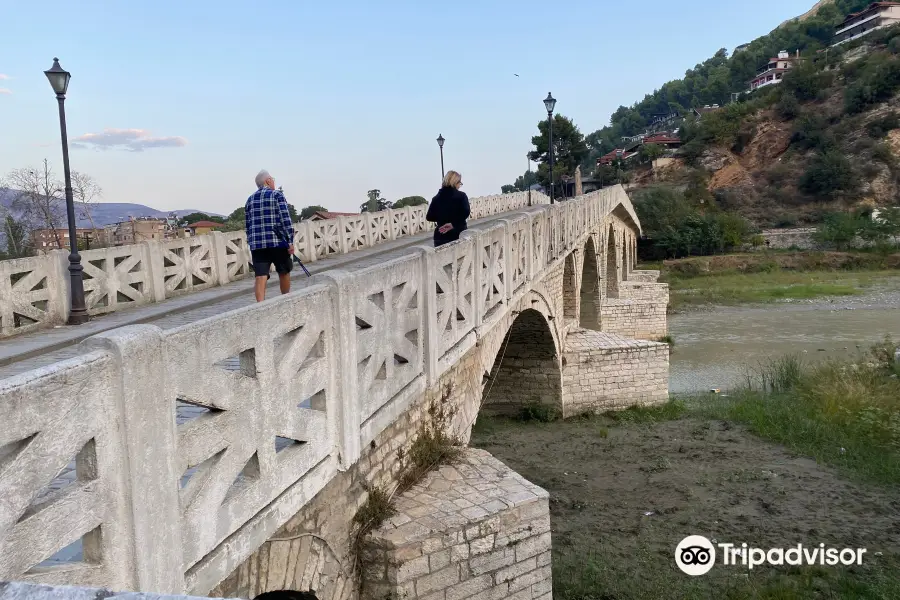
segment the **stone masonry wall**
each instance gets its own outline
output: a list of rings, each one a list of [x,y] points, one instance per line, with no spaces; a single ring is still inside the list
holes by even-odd
[[[656,283],[660,275],[660,271],[656,270],[634,270],[629,275],[629,281],[634,282]]]
[[[566,417],[577,415],[586,412],[599,412],[637,405],[658,404],[668,400],[669,348],[667,344],[629,339],[613,334],[584,330],[571,332],[567,339],[563,365],[563,410]]]
[[[613,299],[603,302],[601,320],[602,331],[636,339],[657,340],[667,334],[667,304],[663,302],[654,302],[643,300],[618,300]]]
[[[550,600],[552,596],[549,496],[546,491],[529,482],[484,451],[469,448],[458,461],[431,473],[397,499],[398,513],[372,534],[364,552],[366,568],[362,597],[367,599],[446,600]]]
[[[478,348],[473,348],[431,389],[408,411],[364,449],[361,459],[345,472],[338,474],[313,500],[291,519],[209,595],[217,597],[252,598],[262,592],[284,589],[301,590],[315,590],[320,600],[346,600],[358,598],[358,591],[349,552],[352,529],[352,517],[367,499],[366,486],[387,486],[396,480],[401,468],[398,452],[402,448],[405,456],[421,427],[430,420],[428,408],[434,402],[451,406],[465,403],[478,402],[481,393],[478,369]]]
[[[648,300],[659,303],[668,304],[669,298],[668,284],[660,283],[637,282],[633,281],[620,282],[620,299]]]

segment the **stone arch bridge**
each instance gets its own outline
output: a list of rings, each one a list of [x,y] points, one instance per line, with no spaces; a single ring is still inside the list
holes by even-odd
[[[668,345],[653,341],[666,334],[667,285],[656,283],[658,273],[635,269],[639,222],[623,188],[616,186],[558,204],[525,208],[440,249],[421,246],[380,265],[319,275],[300,291],[167,331],[148,324],[111,330],[82,342],[80,356],[0,381],[0,580],[99,587],[157,593],[248,597],[275,589],[315,589],[321,598],[353,598],[377,592],[443,599],[477,597],[549,598],[549,523],[546,494],[481,452],[469,451],[462,464],[413,489],[420,496],[398,498],[402,512],[378,532],[361,574],[349,559],[354,516],[373,487],[390,487],[401,471],[404,452],[440,403],[453,409],[449,427],[465,441],[480,411],[511,412],[539,402],[569,415],[668,399]],[[78,561],[48,565],[46,559],[78,539],[82,547]],[[47,492],[48,484],[74,459],[76,476],[66,487]],[[177,406],[195,406],[194,419],[176,419]],[[428,495],[432,483],[445,491]]]

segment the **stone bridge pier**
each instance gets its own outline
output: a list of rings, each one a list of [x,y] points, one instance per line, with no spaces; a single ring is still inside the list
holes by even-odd
[[[312,285],[289,295],[165,332],[149,325],[124,328],[85,341],[83,356],[0,383],[0,452],[0,580],[99,586],[117,590],[248,598],[273,590],[315,590],[320,599],[395,598],[455,600],[465,598],[551,599],[549,495],[483,452],[468,449],[454,465],[441,467],[407,490],[397,490],[412,444],[431,427],[442,427],[466,443],[479,414],[518,414],[526,406],[543,405],[569,416],[667,400],[669,345],[655,341],[666,333],[667,285],[657,283],[658,272],[636,270],[636,242],[641,227],[625,192],[619,185],[562,203],[514,212],[493,227],[465,233],[460,241],[439,248],[415,247],[406,256],[373,266],[316,276]],[[374,494],[389,495],[398,512],[358,543],[355,516]],[[42,562],[76,538],[84,543],[80,560],[60,567]],[[45,486],[74,458],[78,475],[70,487],[46,496]],[[191,421],[175,423],[179,402],[206,410]]]

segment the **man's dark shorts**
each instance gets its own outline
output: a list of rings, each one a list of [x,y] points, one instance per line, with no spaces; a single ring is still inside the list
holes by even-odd
[[[281,275],[290,273],[292,269],[292,258],[287,248],[265,248],[251,251],[253,267],[256,277],[268,277],[270,273],[271,267],[274,263],[277,274]]]

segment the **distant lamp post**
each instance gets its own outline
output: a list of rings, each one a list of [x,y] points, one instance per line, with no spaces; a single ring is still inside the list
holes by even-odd
[[[439,146],[440,152],[441,161],[442,175],[442,181],[445,175],[443,155],[443,147],[445,140],[440,133],[438,139],[437,137],[437,142]]]
[[[554,193],[553,170],[554,163],[553,148],[553,137],[552,133],[553,117],[553,113],[556,103],[556,99],[553,98],[551,93],[548,92],[548,97],[543,101],[548,114],[549,134],[549,140],[548,151],[549,159],[550,181],[550,203],[554,204]]]
[[[83,279],[83,269],[78,248],[76,225],[69,159],[64,102],[71,74],[63,69],[58,62],[58,58],[54,58],[53,66],[48,70],[44,72],[48,79],[58,100],[65,181],[65,190],[70,247],[69,264],[69,269],[71,284],[71,305],[68,324],[73,325],[79,325],[88,322],[89,318],[85,302]]]

